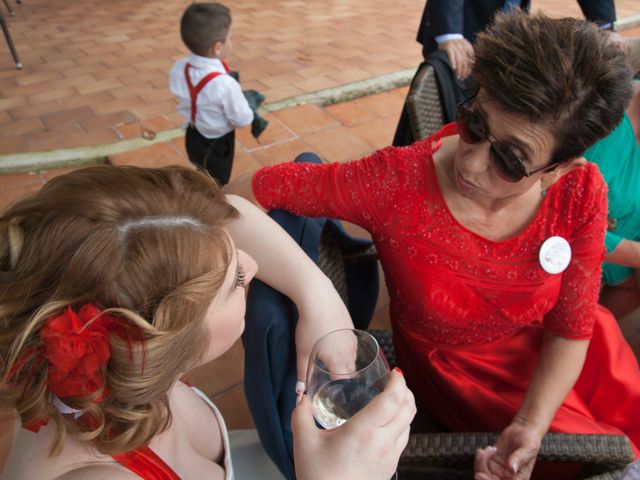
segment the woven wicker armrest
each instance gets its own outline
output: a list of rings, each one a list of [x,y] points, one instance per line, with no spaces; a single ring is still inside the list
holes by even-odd
[[[369,329],[368,331],[377,341],[381,349],[384,353],[387,360],[390,368],[393,369],[397,363],[397,359],[394,348],[393,341],[392,331],[384,329]]]
[[[623,467],[634,459],[628,438],[622,435],[547,433],[544,438],[538,456],[538,462],[574,463]],[[472,465],[476,450],[494,444],[497,438],[496,433],[465,433],[413,433],[406,448],[401,457],[400,465],[452,466],[461,467]]]
[[[570,463],[583,463],[623,467],[633,461],[634,455],[628,438],[624,435],[592,434],[582,434],[548,433],[543,440],[539,455],[540,461]]]

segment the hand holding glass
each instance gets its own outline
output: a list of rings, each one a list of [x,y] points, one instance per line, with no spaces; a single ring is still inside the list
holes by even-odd
[[[365,331],[348,329],[332,331],[320,338],[313,347],[307,373],[307,393],[312,401],[314,416],[317,422],[326,429],[337,428],[363,408],[377,395],[383,391],[389,379],[390,372],[387,361],[375,338]]]

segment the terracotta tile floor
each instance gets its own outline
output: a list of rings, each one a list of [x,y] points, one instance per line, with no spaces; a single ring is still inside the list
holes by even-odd
[[[17,71],[4,44],[0,45],[0,154],[46,150],[113,143],[141,130],[140,124],[164,130],[179,126],[181,121],[167,87],[167,73],[174,61],[186,54],[178,33],[179,16],[190,0],[150,0],[141,4],[122,0],[70,2],[62,0],[29,0],[22,4],[11,2],[15,17],[5,16],[24,68]],[[240,72],[244,87],[262,91],[270,102],[416,66],[421,58],[415,34],[425,0],[352,0],[348,2],[312,0],[239,0],[233,3],[234,52],[230,64]],[[533,10],[540,9],[553,16],[581,15],[576,1],[558,2],[552,0],[533,0]],[[637,0],[616,0],[617,14],[620,19],[640,12]]]

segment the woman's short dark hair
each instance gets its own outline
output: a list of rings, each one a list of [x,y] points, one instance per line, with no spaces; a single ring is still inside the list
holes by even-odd
[[[224,42],[228,35],[231,24],[231,16],[229,8],[219,3],[192,3],[185,11],[181,19],[181,36],[183,41],[192,53],[202,56],[207,56],[210,49],[216,42]]]
[[[555,141],[552,162],[563,162],[581,156],[588,147],[611,132],[620,121],[631,96],[631,73],[625,62],[622,51],[607,38],[606,32],[600,32],[595,24],[574,18],[552,19],[540,14],[528,16],[522,13],[499,13],[491,26],[477,37],[473,73],[481,89],[503,110],[526,117],[532,122],[542,124],[553,133]]]

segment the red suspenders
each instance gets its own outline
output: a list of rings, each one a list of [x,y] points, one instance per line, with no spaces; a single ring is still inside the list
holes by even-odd
[[[208,82],[212,80],[223,73],[219,72],[211,72],[198,82],[198,84],[194,87],[191,81],[189,73],[190,65],[189,63],[186,63],[184,72],[187,85],[189,90],[191,102],[191,125],[195,126],[196,115],[197,111],[196,100],[199,93],[205,86]],[[225,69],[228,73],[229,69],[226,63],[222,62]]]

